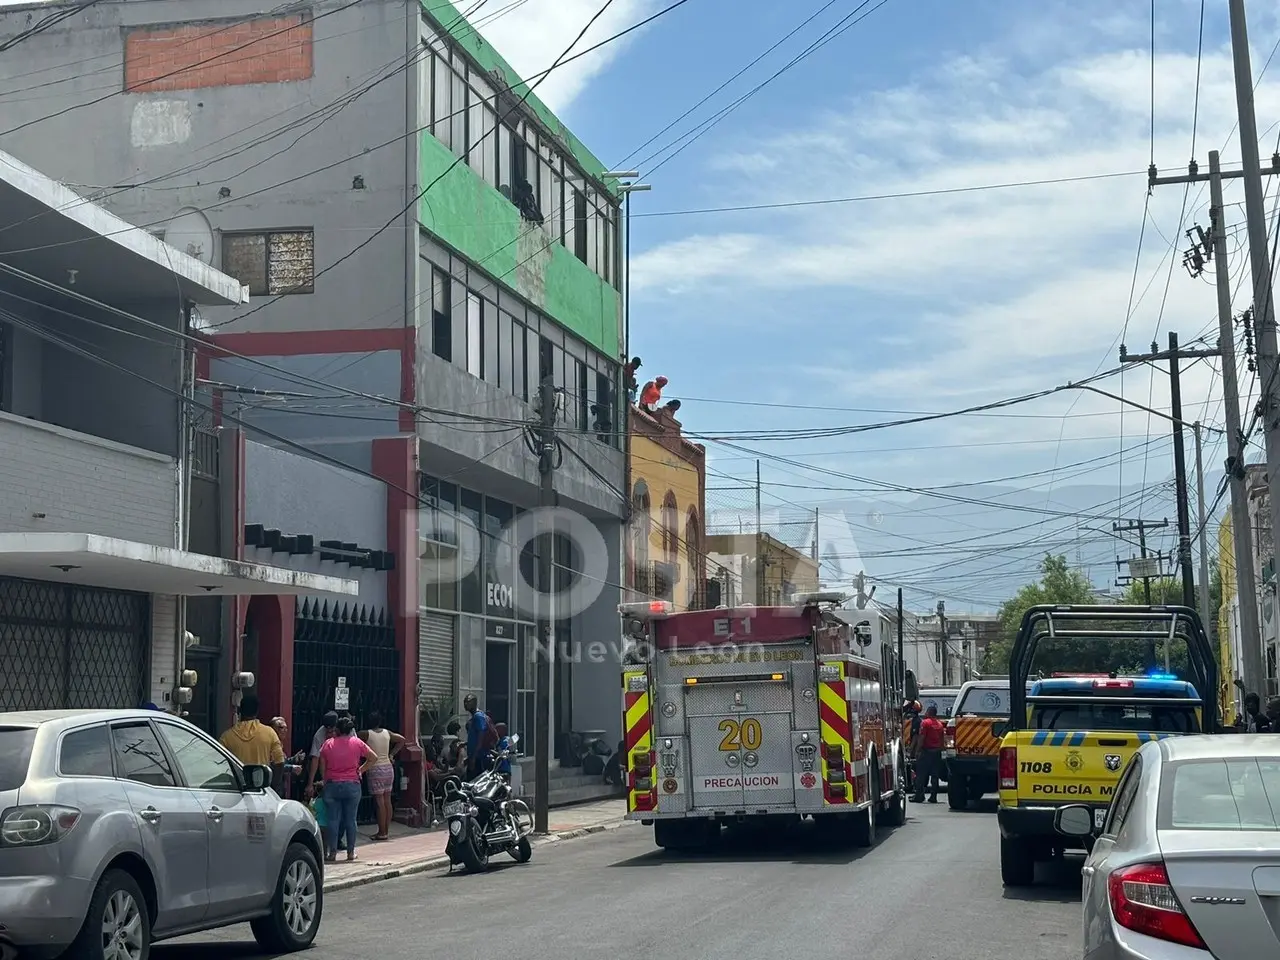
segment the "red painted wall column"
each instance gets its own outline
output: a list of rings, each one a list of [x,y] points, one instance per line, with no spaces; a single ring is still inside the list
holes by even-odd
[[[294,640],[296,609],[296,598],[292,596],[255,596],[248,604],[247,629],[257,629],[259,668],[256,690],[260,703],[261,717],[264,721],[278,715],[288,720],[292,729],[292,701]]]
[[[421,821],[424,778],[422,750],[417,740],[418,709],[417,700],[418,666],[418,500],[416,494],[418,483],[417,438],[409,436],[373,440],[372,472],[387,484],[387,530],[388,548],[395,553],[395,570],[389,573],[387,586],[388,608],[394,619],[396,644],[400,659],[400,704],[399,731],[406,739],[406,745],[398,756],[409,782],[396,813],[396,817],[417,826]]]

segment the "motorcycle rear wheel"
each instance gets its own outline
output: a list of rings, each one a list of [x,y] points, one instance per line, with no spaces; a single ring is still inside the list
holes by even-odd
[[[474,822],[469,825],[467,838],[459,844],[459,852],[462,859],[463,865],[468,872],[477,873],[486,871],[489,863],[489,852],[482,835]]]

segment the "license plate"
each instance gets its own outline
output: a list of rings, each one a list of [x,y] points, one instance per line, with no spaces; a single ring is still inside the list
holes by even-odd
[[[1096,830],[1102,830],[1108,811],[1105,809],[1096,809],[1093,811],[1094,819],[1094,826]]]
[[[466,810],[466,805],[462,801],[445,804],[443,812],[445,817],[461,816],[465,814]]]

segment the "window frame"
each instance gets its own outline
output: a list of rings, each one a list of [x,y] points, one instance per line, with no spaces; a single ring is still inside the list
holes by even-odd
[[[57,746],[57,758],[55,766],[56,775],[63,779],[117,779],[115,747],[109,723],[99,721],[63,731],[58,737]],[[66,740],[75,734],[101,730],[106,737],[109,763],[112,771],[106,775],[98,774],[70,773],[64,771],[62,766],[63,750]]]
[[[170,756],[167,745],[163,740],[150,719],[128,718],[108,724],[111,737],[113,768],[116,772],[116,779],[152,789],[172,789],[183,790],[187,789],[179,780],[175,766],[174,759]],[[152,735],[160,749],[165,761],[167,772],[174,783],[168,784],[154,784],[145,782],[126,775],[122,769],[115,740],[116,731],[136,727],[145,727]]]
[[[219,249],[219,261],[221,271],[233,277],[249,288],[250,295],[272,297],[314,294],[315,290],[316,266],[315,232],[314,227],[288,227],[255,230],[228,230],[220,232]],[[273,238],[291,234],[309,237],[310,241],[311,270],[310,281],[304,286],[296,286],[272,292],[270,274]],[[259,237],[263,238],[263,286],[255,291],[253,285],[236,276],[228,267],[226,260],[227,254],[227,242],[239,239]]]
[[[171,765],[186,788],[203,793],[243,793],[245,789],[245,782],[243,774],[243,765],[219,743],[194,726],[181,724],[164,720],[151,721],[162,747],[170,758]],[[235,786],[226,788],[221,787],[199,786],[191,783],[186,771],[173,748],[163,733],[166,728],[184,733],[208,747],[229,766]]]

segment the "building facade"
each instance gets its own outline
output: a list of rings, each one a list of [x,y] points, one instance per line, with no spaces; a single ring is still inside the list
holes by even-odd
[[[7,154],[0,154],[0,224],[7,247],[0,273],[0,610],[0,710],[75,708],[134,708],[149,702],[215,730],[217,692],[230,690],[229,663],[220,656],[219,636],[206,634],[207,607],[219,608],[231,598],[309,593],[336,599],[354,593],[355,584],[338,577],[300,573],[269,564],[232,562],[209,545],[217,539],[217,436],[196,429],[189,397],[193,350],[189,319],[193,310],[236,304],[247,298],[240,282],[166,245]]]
[[[819,565],[813,556],[787,544],[769,533],[747,533],[743,534],[713,534],[706,538],[708,558],[712,567],[722,580],[722,602],[729,606],[740,604],[767,605],[784,605],[792,603],[800,595],[819,590]]]
[[[683,438],[681,425],[669,409],[663,408],[651,414],[632,406],[629,410],[630,452],[631,514],[626,555],[627,581],[634,599],[657,599],[670,601],[679,610],[701,609],[721,603],[720,580],[708,578],[708,561],[705,548],[706,447]]]
[[[531,747],[524,646],[533,621],[520,565],[503,560],[528,552],[516,520],[539,504],[539,473],[526,439],[539,380],[550,376],[558,391],[557,504],[586,525],[556,550],[562,580],[600,585],[593,598],[557,619],[554,633],[568,656],[555,658],[554,732],[603,728],[611,743],[621,734],[616,665],[576,655],[585,643],[616,640],[626,483],[621,414],[621,312],[617,191],[602,167],[446,0],[316,0],[265,13],[252,0],[223,0],[215,11],[189,0],[106,0],[11,48],[4,64],[16,89],[40,83],[41,99],[17,98],[0,146],[93,189],[109,209],[245,283],[251,305],[202,305],[195,322],[210,343],[197,368],[203,392],[228,426],[243,425],[252,439],[314,455],[379,479],[385,485],[387,524],[377,546],[398,558],[386,577],[386,603],[405,670],[399,678],[400,727],[408,736],[473,691]],[[0,36],[25,30],[29,7],[0,10]],[[345,521],[313,516],[296,529],[324,536]],[[457,575],[451,587],[440,584],[451,557]],[[234,526],[242,552],[248,518]],[[84,63],[123,64],[107,70],[85,70]],[[240,642],[228,617],[228,642]]]

